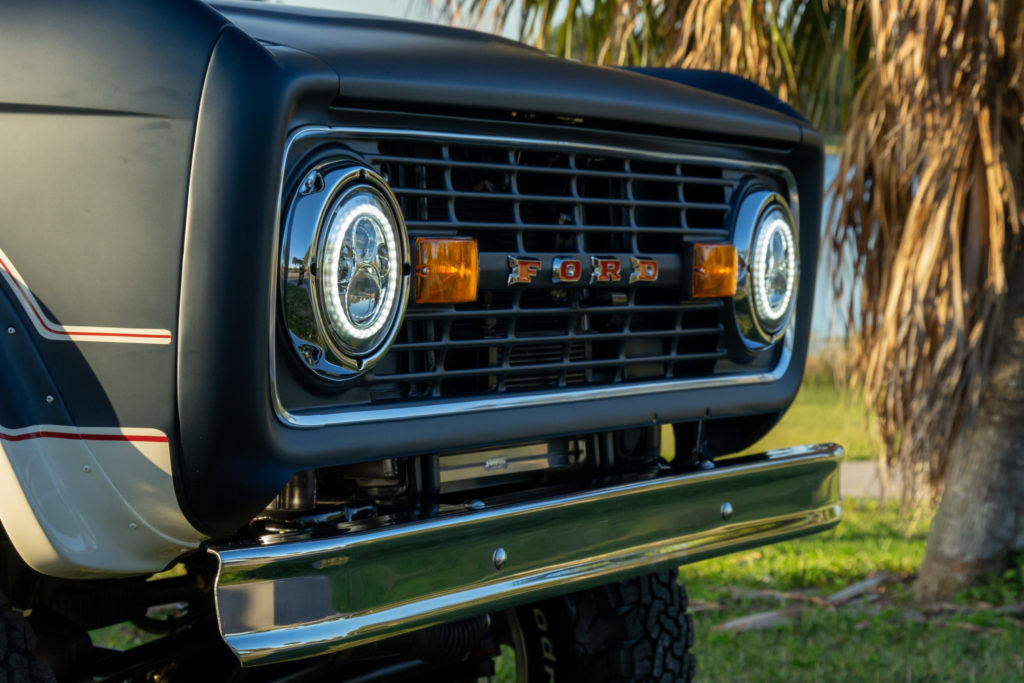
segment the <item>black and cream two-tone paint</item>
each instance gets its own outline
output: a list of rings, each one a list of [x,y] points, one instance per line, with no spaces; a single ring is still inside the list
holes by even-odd
[[[510,41],[443,27],[234,1],[210,6],[198,0],[13,1],[0,7],[0,326],[1,522],[33,567],[58,575],[135,574],[156,571],[204,538],[232,535],[260,513],[296,472],[377,460],[480,449],[666,423],[687,424],[724,414],[734,418],[720,444],[740,449],[770,426],[795,397],[806,355],[813,267],[781,294],[796,302],[765,352],[742,358],[727,347],[736,324],[724,303],[686,302],[686,323],[665,332],[680,340],[708,334],[708,350],[671,342],[664,362],[694,367],[685,377],[622,372],[603,383],[498,393],[443,393],[439,373],[472,374],[477,367],[415,369],[404,360],[417,349],[459,340],[419,337],[410,325],[495,317],[465,304],[449,308],[409,305],[390,349],[370,371],[336,384],[321,381],[297,358],[285,311],[291,263],[281,264],[283,213],[312,168],[344,161],[374,170],[397,196],[410,239],[474,232],[481,236],[481,302],[509,318],[593,315],[598,328],[633,306],[666,307],[683,316],[673,288],[683,291],[686,245],[700,240],[728,244],[744,189],[759,186],[784,198],[800,234],[787,246],[803,265],[816,261],[823,161],[821,138],[803,119],[768,94],[732,77],[678,71],[602,69],[556,59]],[[482,181],[463,188],[459,168],[516,167],[523,184],[505,189]],[[538,281],[556,276],[578,302],[550,312],[534,299]],[[645,365],[643,343],[618,358],[569,357],[587,367]],[[571,179],[556,198],[543,182],[528,187],[527,176]],[[521,342],[495,326],[482,340],[509,348]],[[651,229],[651,222],[680,219],[677,230]],[[416,169],[406,179],[384,173],[388,166]],[[439,391],[415,393],[415,382],[436,382]],[[520,372],[495,362],[496,374]]]

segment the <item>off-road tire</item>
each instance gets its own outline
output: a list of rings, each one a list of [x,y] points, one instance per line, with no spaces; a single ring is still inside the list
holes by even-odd
[[[57,683],[48,665],[35,659],[33,652],[35,644],[35,635],[22,614],[11,608],[6,596],[0,593],[0,683]]]
[[[518,647],[525,651],[527,676],[518,676],[519,680],[561,683],[575,682],[622,683],[645,681],[671,683],[692,681],[695,673],[695,657],[690,651],[693,645],[694,629],[692,618],[686,611],[688,603],[684,587],[677,582],[677,572],[673,570],[655,573],[516,608],[515,616],[522,639]]]

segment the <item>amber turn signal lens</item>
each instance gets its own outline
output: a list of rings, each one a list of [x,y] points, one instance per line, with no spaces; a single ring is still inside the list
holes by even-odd
[[[707,298],[730,297],[735,294],[737,279],[737,253],[734,245],[716,244],[694,244],[692,294],[693,298]]]
[[[415,298],[416,303],[452,303],[476,301],[479,280],[478,251],[477,240],[470,238],[439,238],[428,237],[416,239]]]

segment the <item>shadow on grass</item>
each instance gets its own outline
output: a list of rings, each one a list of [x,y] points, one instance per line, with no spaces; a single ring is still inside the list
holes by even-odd
[[[696,612],[698,677],[702,681],[1024,680],[1024,604],[1024,572],[1019,561],[1016,568],[981,588],[964,593],[954,604],[918,605],[913,599],[909,585],[923,557],[930,515],[922,512],[916,524],[899,507],[870,501],[847,501],[845,520],[833,531],[733,556],[727,556],[683,567],[680,579],[686,583]],[[842,606],[821,606],[829,595],[878,571],[894,573],[888,582],[873,587]],[[767,611],[777,612],[782,618],[766,619],[773,627],[742,632],[719,630],[729,621]]]

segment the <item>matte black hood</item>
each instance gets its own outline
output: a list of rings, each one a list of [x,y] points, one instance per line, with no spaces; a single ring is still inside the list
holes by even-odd
[[[367,101],[490,109],[605,119],[734,137],[767,139],[784,144],[800,143],[802,125],[781,113],[677,83],[618,69],[592,66],[555,57],[513,41],[481,33],[430,24],[362,15],[264,5],[251,2],[216,3],[215,7],[238,27],[261,42],[293,48],[317,57],[339,75],[339,103]]]

